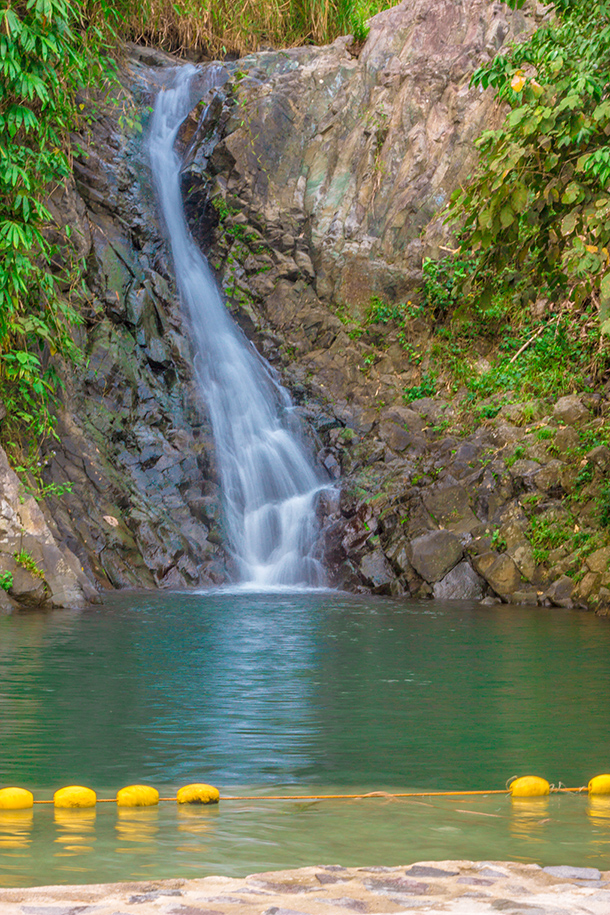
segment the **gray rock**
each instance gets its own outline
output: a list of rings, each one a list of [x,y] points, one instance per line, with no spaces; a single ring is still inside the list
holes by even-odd
[[[385,422],[380,425],[379,430],[379,436],[393,451],[402,452],[406,450],[413,441],[412,435],[401,425],[395,422]]]
[[[561,461],[553,459],[544,467],[536,473],[534,479],[536,487],[544,492],[554,492],[556,498],[557,492],[561,495],[563,474],[566,469],[566,465]]]
[[[473,557],[472,561],[475,569],[488,583],[495,593],[507,600],[513,592],[521,589],[521,573],[512,558],[505,553],[501,554],[492,551]]]
[[[85,575],[76,556],[64,545],[57,541],[39,506],[32,496],[25,493],[19,479],[9,466],[5,452],[0,448],[0,550],[4,555],[0,567],[13,573],[13,584],[9,595],[23,608],[35,608],[47,606],[79,608],[86,605],[87,601],[97,598],[97,593]],[[40,571],[40,576],[15,563],[11,556],[21,550],[25,550],[32,558]]]
[[[406,876],[421,877],[431,877],[440,878],[456,876],[460,873],[454,870],[450,871],[432,866],[415,864],[405,871]]]
[[[375,550],[374,552],[366,554],[363,558],[360,564],[360,570],[363,576],[370,585],[377,588],[390,583],[396,577],[389,563],[381,550]]]
[[[455,566],[443,579],[433,584],[433,593],[435,598],[441,600],[480,600],[483,596],[485,588],[484,581],[477,575],[468,562],[464,561]]]
[[[562,576],[550,585],[546,593],[546,597],[554,604],[558,606],[569,608],[573,606],[572,596],[575,587],[574,582],[569,576]]]
[[[575,395],[568,395],[559,399],[556,403],[553,409],[553,413],[554,417],[567,425],[573,426],[591,417],[590,411],[586,407],[579,396]]]
[[[442,487],[427,491],[422,499],[429,513],[442,527],[457,533],[464,533],[471,532],[480,525],[479,520],[471,510],[469,493],[462,485]]]
[[[401,406],[394,406],[387,410],[386,414],[387,418],[402,425],[409,431],[418,434],[422,431],[425,426],[425,422],[420,414],[410,408]]]
[[[543,871],[552,876],[569,880],[601,880],[601,874],[599,870],[595,868],[576,867],[563,865],[561,866],[551,866],[543,867]]]
[[[446,531],[433,531],[416,538],[411,543],[409,549],[409,558],[414,568],[424,580],[431,583],[440,581],[459,561],[464,553],[460,540],[456,535]]]
[[[15,610],[18,606],[15,601],[11,600],[8,594],[5,590],[0,588],[0,615],[4,614],[9,615]]]
[[[509,597],[510,603],[517,605],[537,606],[538,600],[538,594],[536,590],[531,588],[529,589],[519,589],[511,593]]]
[[[591,450],[585,455],[588,462],[593,464],[598,467],[603,471],[607,471],[610,467],[610,449],[604,445],[599,445]]]
[[[562,454],[572,451],[579,447],[580,443],[580,439],[578,434],[575,429],[570,426],[567,426],[558,430],[553,443],[555,448]]]
[[[606,547],[598,550],[589,555],[585,560],[586,564],[591,571],[603,574],[608,572],[610,568],[610,547]]]

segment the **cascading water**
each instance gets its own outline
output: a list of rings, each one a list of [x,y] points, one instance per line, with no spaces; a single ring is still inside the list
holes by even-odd
[[[180,191],[181,162],[173,147],[180,126],[192,108],[191,82],[198,69],[189,65],[178,70],[173,86],[162,90],[157,97],[149,135],[149,152],[153,176],[171,246],[179,294],[190,321],[196,354],[195,367],[211,419],[222,486],[228,542],[238,563],[241,582],[257,587],[298,586],[323,586],[324,570],[313,554],[318,530],[315,508],[317,495],[324,486],[318,478],[297,435],[290,428],[290,403],[287,393],[274,380],[270,370],[232,320],[225,307],[209,266],[188,231]],[[204,76],[210,89],[223,81],[220,67],[209,67]]]

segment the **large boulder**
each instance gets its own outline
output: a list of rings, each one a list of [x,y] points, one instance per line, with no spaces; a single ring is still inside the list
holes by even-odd
[[[381,550],[379,549],[365,555],[360,564],[360,571],[364,578],[370,586],[376,589],[382,588],[390,584],[396,577],[389,563]]]
[[[558,399],[553,409],[553,413],[554,417],[567,425],[572,426],[591,418],[590,412],[584,404],[579,396],[575,395],[568,395]]]
[[[409,558],[412,565],[421,577],[427,582],[432,583],[440,581],[458,562],[462,558],[463,550],[461,543],[458,537],[447,531],[433,531],[414,539],[410,544],[409,553]]]
[[[368,308],[373,294],[395,302],[419,284],[422,254],[438,255],[449,231],[439,216],[453,190],[466,178],[476,160],[474,143],[482,131],[499,124],[503,116],[491,93],[469,87],[472,71],[489,60],[505,43],[530,28],[523,13],[486,0],[407,0],[371,19],[369,36],[357,58],[346,36],[324,48],[309,47],[252,54],[239,61],[239,79],[230,85],[231,103],[221,127],[222,139],[212,154],[209,169],[214,179],[214,192],[225,196],[296,268],[293,272],[312,284],[321,302],[335,301],[352,312]],[[194,214],[205,178],[193,171],[188,179]],[[206,144],[207,136],[202,129],[194,144]],[[298,266],[304,259],[314,270]],[[292,278],[285,268],[277,275]]]
[[[444,578],[433,585],[433,594],[435,599],[442,600],[479,600],[483,597],[485,590],[485,582],[477,575],[468,562],[464,561],[455,566]]]
[[[489,551],[473,558],[473,564],[475,569],[487,582],[495,593],[507,601],[513,593],[520,591],[522,584],[521,573],[514,561],[508,554]]]

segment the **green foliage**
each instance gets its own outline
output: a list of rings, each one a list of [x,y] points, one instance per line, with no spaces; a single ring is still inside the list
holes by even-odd
[[[607,529],[610,528],[610,483],[606,483],[601,490],[599,498],[599,520],[600,526]]]
[[[484,404],[478,408],[478,414],[481,419],[494,419],[499,413],[501,408],[492,404]]]
[[[472,273],[458,283],[461,290],[473,300],[487,303],[497,286],[497,276],[508,267],[519,274],[523,297],[533,299],[546,293],[554,298],[567,297],[578,306],[590,298],[601,311],[603,331],[610,330],[610,148],[607,141],[610,134],[610,0],[591,3],[586,0],[554,0],[555,13],[527,40],[474,73],[473,85],[494,88],[497,98],[511,108],[500,130],[487,131],[479,140],[480,166],[471,184],[455,193],[449,217],[461,224],[460,252],[474,252]],[[521,0],[508,0],[511,6],[521,6]]]
[[[436,392],[436,378],[431,374],[424,374],[420,384],[406,388],[403,394],[403,399],[407,404],[415,400],[426,397],[432,397]]]
[[[391,304],[377,296],[372,296],[367,317],[367,324],[372,324],[379,323],[384,324],[393,323],[400,327],[404,327],[406,320],[420,316],[423,310],[421,305],[416,305],[410,300],[406,303],[395,303]]]
[[[44,573],[37,565],[34,559],[29,551],[22,549],[14,553],[15,562],[20,566],[30,572],[37,577],[44,578]]]
[[[51,188],[63,182],[71,172],[68,139],[78,120],[77,90],[101,72],[86,44],[102,36],[91,22],[88,39],[84,39],[84,7],[71,0],[17,0],[0,8],[0,396],[8,411],[2,428],[3,436],[25,431],[39,441],[54,431],[53,406],[59,379],[50,357],[56,354],[73,359],[78,354],[70,333],[70,325],[79,320],[65,293],[76,283],[80,269],[71,253],[68,230],[61,246],[50,243],[46,230],[53,222],[45,202]]]
[[[575,478],[574,483],[575,488],[579,489],[591,482],[594,477],[594,466],[587,462],[579,471]]]
[[[517,461],[525,457],[526,453],[524,446],[518,445],[514,450],[512,454],[506,459],[505,463],[508,468],[512,467]]]
[[[366,22],[367,17],[374,14],[365,10],[360,4],[348,4],[352,7],[349,13],[349,26],[355,42],[359,44],[363,44],[368,36],[370,29]],[[369,5],[374,7],[374,4]]]
[[[540,397],[555,397],[587,387],[587,377],[593,366],[598,336],[594,334],[592,341],[588,338],[585,319],[577,317],[570,322],[557,326],[555,322],[545,326],[533,342],[515,359],[518,350],[531,337],[532,325],[526,325],[516,332],[507,328],[507,335],[500,345],[499,356],[489,371],[480,376],[472,377],[468,385],[471,395],[486,397],[497,392],[518,391],[521,398],[524,394]]]
[[[572,515],[558,516],[552,513],[547,515],[535,515],[531,517],[527,534],[528,539],[533,547],[533,555],[536,562],[546,562],[550,551],[562,545],[570,543],[574,533],[575,521]]]
[[[507,544],[505,539],[501,535],[499,529],[496,529],[493,533],[491,539],[491,545],[493,549],[500,553],[505,552],[507,548]]]
[[[461,287],[463,283],[470,275],[474,268],[474,262],[470,260],[463,260],[459,258],[443,258],[436,261],[426,257],[423,263],[423,280],[422,293],[426,309],[436,320],[441,319],[453,314],[461,299]]]
[[[13,586],[13,575],[10,571],[0,572],[0,589],[8,592]]]

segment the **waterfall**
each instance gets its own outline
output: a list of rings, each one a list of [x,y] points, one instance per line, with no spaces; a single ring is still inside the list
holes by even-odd
[[[160,90],[153,113],[148,143],[153,178],[171,248],[180,300],[190,325],[195,356],[195,372],[210,414],[222,490],[227,541],[238,565],[240,582],[259,588],[283,586],[323,586],[325,573],[313,553],[317,537],[316,497],[325,484],[320,481],[291,422],[291,404],[287,392],[276,382],[271,370],[230,317],[210,269],[188,230],[180,190],[181,161],[173,147],[179,128],[193,106],[191,84],[194,75],[201,72],[191,65],[178,69],[172,86]],[[219,84],[221,67],[209,67],[204,73],[209,89]]]

